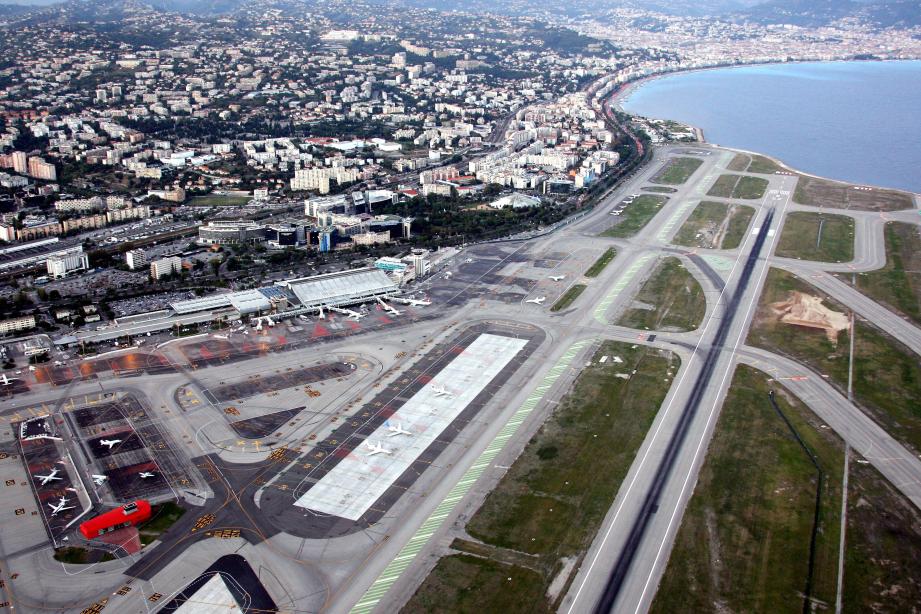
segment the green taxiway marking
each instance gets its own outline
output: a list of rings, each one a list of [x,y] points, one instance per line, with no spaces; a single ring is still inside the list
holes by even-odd
[[[665,223],[657,234],[657,239],[661,242],[667,242],[670,238],[673,231],[678,221],[690,207],[697,205],[699,201],[691,200],[686,200],[679,205],[675,211]]]
[[[450,515],[455,505],[464,497],[471,487],[489,466],[526,417],[535,409],[546,393],[566,370],[577,354],[592,343],[589,339],[572,344],[552,368],[546,373],[540,385],[536,387],[498,434],[456,484],[369,588],[358,603],[351,609],[351,614],[368,614],[376,607],[380,600],[408,567],[441,525]]]
[[[735,263],[733,259],[711,254],[703,255],[703,260],[713,269],[718,272],[725,275],[731,271]]]
[[[596,306],[594,312],[594,316],[597,321],[602,324],[608,324],[605,315],[610,306],[617,297],[630,282],[633,278],[646,264],[653,256],[652,254],[645,254],[638,257],[623,273],[614,284],[611,289],[605,296]]]

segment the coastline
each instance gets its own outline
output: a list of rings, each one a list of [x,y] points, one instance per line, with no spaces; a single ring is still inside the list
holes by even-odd
[[[681,75],[721,70],[729,70],[753,67],[762,67],[811,64],[832,64],[921,62],[921,57],[916,58],[895,58],[866,60],[850,59],[818,60],[813,59],[782,61],[773,61],[729,64],[714,66],[683,68],[641,77],[635,80],[626,82],[610,94],[612,105],[622,112],[627,113],[623,108],[621,103],[637,88],[660,79]],[[669,118],[656,118],[660,119],[671,119]]]
[[[836,60],[805,60],[749,63],[681,69],[659,74],[645,76],[625,83],[610,93],[609,98],[611,106],[623,113],[632,117],[648,117],[626,111],[623,106],[623,102],[638,89],[657,80],[680,75],[719,70],[727,70],[751,67],[762,67],[804,64],[890,63],[899,62],[921,62],[921,58],[899,58],[897,59],[853,60],[840,59]],[[911,195],[918,209],[921,210],[921,190],[917,191],[877,184],[857,182],[829,177],[801,170],[770,154],[709,142],[702,128],[681,120],[680,123],[692,129],[698,142],[743,154],[761,156],[773,161],[786,171],[800,176],[813,178],[848,186],[862,186],[885,190],[891,190]],[[678,121],[667,117],[650,119]]]

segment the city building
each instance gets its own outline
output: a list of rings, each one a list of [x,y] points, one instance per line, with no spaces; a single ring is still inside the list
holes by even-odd
[[[168,275],[175,273],[179,273],[182,269],[182,261],[180,257],[176,256],[173,256],[150,261],[150,275],[154,280],[158,280]]]
[[[62,226],[57,220],[51,219],[40,219],[32,221],[27,220],[22,227],[17,232],[17,239],[20,241],[28,241],[58,235],[62,233]]]
[[[28,315],[26,316],[16,317],[3,320],[0,320],[0,335],[5,335],[35,328],[36,324],[36,319],[34,315]]]
[[[269,226],[265,228],[266,243],[271,248],[282,249],[288,247],[293,247],[304,244],[307,240],[307,228],[302,224],[278,224]]]
[[[26,152],[16,151],[12,153],[13,171],[19,174],[28,174],[28,157]]]
[[[45,161],[39,157],[32,157],[28,159],[28,175],[34,178],[49,181],[57,181],[56,169],[54,165]]]
[[[250,244],[260,243],[266,240],[266,227],[255,222],[243,220],[245,221],[212,221],[198,228],[199,236],[197,242],[202,245],[217,245]]]
[[[181,188],[174,188],[176,189],[160,190],[149,190],[147,194],[148,196],[152,196],[166,201],[180,203],[184,202],[186,195],[185,190]]]
[[[47,259],[46,264],[48,276],[56,279],[63,278],[72,273],[89,269],[88,255],[83,252],[82,246],[76,247],[51,256]]]
[[[137,270],[146,266],[149,262],[146,253],[140,249],[126,251],[126,262],[130,270]]]

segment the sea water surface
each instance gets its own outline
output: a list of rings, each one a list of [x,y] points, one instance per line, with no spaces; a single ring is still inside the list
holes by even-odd
[[[628,112],[651,117],[673,119],[702,128],[707,142],[769,154],[804,172],[856,183],[898,188],[921,192],[921,61],[784,64],[730,68],[681,73],[648,81],[627,94],[621,105]]]

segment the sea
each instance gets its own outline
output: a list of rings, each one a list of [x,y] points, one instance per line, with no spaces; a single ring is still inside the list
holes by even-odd
[[[858,61],[848,62],[793,63],[725,68],[679,73],[646,81],[628,92],[620,105],[630,113],[679,121],[702,129],[707,142],[767,154],[807,173],[855,183],[903,189],[921,193],[921,61]]]

